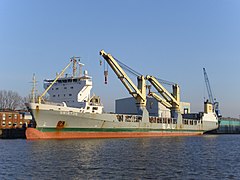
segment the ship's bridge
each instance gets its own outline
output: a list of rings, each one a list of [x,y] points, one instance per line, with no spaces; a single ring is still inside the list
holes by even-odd
[[[49,90],[48,93],[50,96],[50,101],[58,103],[64,102],[68,105],[66,106],[76,107],[80,107],[82,103],[79,102],[86,102],[90,100],[90,92],[92,88],[92,77],[88,76],[86,71],[85,73],[84,71],[84,76],[78,77],[69,77],[59,78],[53,85]],[[46,79],[45,81],[44,79],[44,89],[47,89],[54,80],[50,79]]]

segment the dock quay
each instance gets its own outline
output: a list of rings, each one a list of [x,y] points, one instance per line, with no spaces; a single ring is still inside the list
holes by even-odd
[[[225,117],[221,117],[220,119],[219,117],[219,125],[218,129],[214,130],[208,133],[211,134],[240,134],[240,119],[236,118]]]
[[[26,133],[26,128],[4,128],[6,129],[1,129],[0,132],[0,138],[3,139],[26,139],[25,131]]]

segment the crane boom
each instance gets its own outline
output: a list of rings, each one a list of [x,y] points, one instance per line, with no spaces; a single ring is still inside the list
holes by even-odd
[[[164,88],[158,81],[154,76],[151,76],[147,75],[146,78],[156,89],[163,97],[166,101],[167,102],[172,104],[172,106],[179,106],[180,104],[180,100],[178,96],[180,95],[174,95],[177,97],[175,97]]]
[[[214,106],[214,100],[212,92],[210,85],[210,84],[207,73],[205,68],[203,68],[204,76],[205,81],[208,94],[209,100]]]
[[[164,105],[164,106],[168,108],[172,108],[172,105],[163,98],[161,97],[157,94],[153,92],[150,92],[148,95],[153,97],[154,98],[159,102]]]
[[[138,88],[127,75],[118,63],[113,57],[111,54],[107,54],[103,49],[102,51],[101,49],[100,54],[106,61],[112,69],[123,84],[131,95],[136,99],[138,105],[139,103],[141,107],[146,107],[146,84],[144,76],[138,76]]]

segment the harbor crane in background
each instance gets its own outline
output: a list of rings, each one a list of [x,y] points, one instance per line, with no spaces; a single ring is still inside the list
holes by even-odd
[[[213,106],[213,112],[214,110],[218,117],[221,117],[221,114],[219,108],[219,102],[215,101],[217,100],[213,98],[213,96],[210,84],[207,73],[205,68],[203,68],[204,77],[207,90],[208,94],[208,100]]]
[[[149,92],[148,96],[151,96],[166,107],[172,110],[171,111],[172,118],[179,118],[182,116],[179,116],[180,112],[180,93],[179,86],[176,84],[171,83],[173,85],[173,94],[169,93],[161,84],[158,79],[154,77],[149,75],[145,77],[142,75],[133,70],[114,58],[112,55],[108,54],[103,50],[102,51],[101,49],[100,54],[106,61],[129,92],[136,100],[136,104],[139,112],[142,112],[143,118],[148,118],[149,116],[148,112],[146,108],[147,99],[146,88],[147,88],[146,81],[149,81],[161,95],[161,96],[153,92]],[[137,81],[138,85],[136,86],[127,75],[122,68],[121,65],[134,74],[137,75]],[[160,81],[166,82],[170,84],[170,82],[169,82],[162,80]]]

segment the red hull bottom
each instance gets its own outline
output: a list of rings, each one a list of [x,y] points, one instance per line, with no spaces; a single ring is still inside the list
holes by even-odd
[[[54,132],[42,132],[34,128],[27,128],[26,131],[26,138],[30,140],[45,139],[74,139],[93,138],[135,138],[152,137],[171,136],[195,136],[204,134],[201,132],[60,132],[62,131]]]

